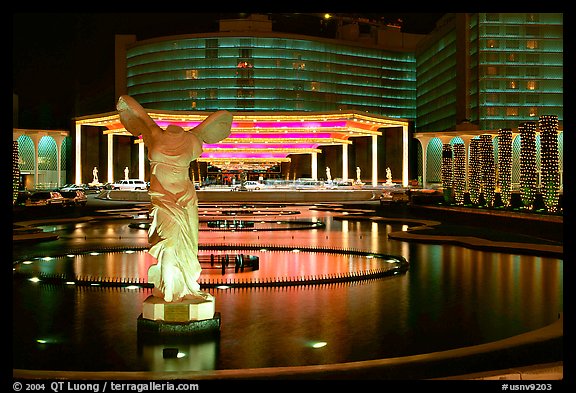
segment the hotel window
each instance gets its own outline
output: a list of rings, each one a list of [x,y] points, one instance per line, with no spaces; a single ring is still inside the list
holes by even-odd
[[[212,99],[216,99],[218,96],[218,90],[216,89],[207,89],[206,92],[206,98]]]
[[[539,26],[526,26],[526,36],[538,36],[540,35],[540,31]]]
[[[507,61],[510,62],[517,62],[519,61],[518,54],[514,53],[509,53],[507,56]]]
[[[500,88],[500,81],[491,79],[486,81],[486,88],[489,90],[499,90]]]
[[[506,115],[509,116],[518,116],[518,108],[516,107],[507,107],[506,110]]]
[[[537,81],[527,81],[527,89],[530,90],[536,90],[537,88]]]
[[[521,33],[520,32],[519,26],[506,26],[506,35],[509,36],[517,36]]]
[[[218,58],[218,40],[216,39],[207,39],[205,43],[205,58],[210,59],[214,59]]]
[[[501,16],[497,13],[486,13],[486,18],[485,16],[486,21],[499,21],[500,17]]]
[[[486,35],[493,36],[497,36],[501,33],[500,32],[499,26],[486,26]]]
[[[186,73],[185,78],[188,79],[198,79],[198,70],[194,70],[196,69],[192,70],[186,70]]]
[[[526,44],[526,48],[529,49],[537,49],[538,47],[538,41],[536,40],[527,40]]]
[[[526,54],[526,59],[527,63],[538,63],[539,61],[539,55],[537,54]]]
[[[534,117],[538,116],[538,111],[537,107],[530,107],[528,113],[528,114],[530,117]]]
[[[506,68],[506,73],[505,71],[506,76],[519,76],[519,67],[511,66],[507,67]]]
[[[518,82],[513,80],[514,81],[509,81],[508,84],[508,88],[511,89],[517,89],[518,87]]]
[[[512,49],[516,49],[519,48],[519,41],[517,40],[506,40],[506,48]]]
[[[486,47],[489,48],[498,48],[498,41],[493,39],[490,39],[486,41]]]
[[[530,13],[526,14],[526,21],[529,22],[538,22],[539,20],[539,15],[534,13]]]
[[[519,102],[519,94],[513,93],[506,95],[506,103],[509,104],[518,104]]]
[[[499,94],[495,94],[491,93],[492,94],[486,94],[486,102],[491,103],[499,103]]]
[[[526,76],[538,76],[539,74],[539,68],[537,67],[527,67],[526,70]]]
[[[486,116],[488,116],[492,117],[497,116],[498,113],[497,108],[493,107],[486,107],[485,110]]]
[[[240,48],[240,57],[243,58],[251,58],[252,56],[252,49],[246,48]]]
[[[489,66],[487,67],[486,68],[486,74],[489,75],[498,75],[498,68],[494,66]]]
[[[487,52],[485,58],[486,56],[486,62],[492,63],[496,63],[500,62],[500,54],[496,52]]]
[[[525,95],[525,102],[529,104],[539,104],[540,102],[540,95],[535,93],[529,93]]]

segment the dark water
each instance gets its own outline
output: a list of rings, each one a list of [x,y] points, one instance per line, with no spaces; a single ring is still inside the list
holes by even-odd
[[[333,220],[330,213],[306,212],[326,223],[326,228],[302,231],[247,233],[201,233],[201,243],[220,244],[226,242],[270,244],[287,244],[360,249],[403,256],[411,263],[407,274],[380,279],[342,284],[246,289],[209,289],[216,298],[216,311],[221,314],[222,326],[219,339],[165,345],[138,341],[136,325],[144,299],[150,295],[150,290],[48,285],[16,280],[13,291],[13,367],[17,369],[151,371],[211,370],[338,363],[418,354],[489,342],[533,330],[554,322],[563,308],[563,262],[559,259],[478,251],[456,246],[408,243],[387,239],[387,233],[403,229],[401,224]],[[140,253],[117,252],[89,257],[64,257],[42,262],[44,269],[63,269],[76,274],[99,274],[103,276],[145,277],[150,261]],[[277,273],[300,274],[371,267],[374,261],[322,253],[263,253],[260,263],[274,265],[266,274]],[[80,236],[112,243],[112,237],[122,234],[122,240],[141,245],[146,232],[126,229],[129,221],[117,221],[53,227],[68,244],[74,244]],[[161,350],[167,346],[177,347],[184,357],[164,360]],[[41,256],[40,248],[28,251]],[[320,341],[326,345],[316,348],[312,346]]]

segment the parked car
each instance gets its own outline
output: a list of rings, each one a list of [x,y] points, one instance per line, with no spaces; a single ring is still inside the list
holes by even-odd
[[[60,193],[64,199],[64,204],[67,206],[86,206],[87,202],[87,198],[85,192],[79,189],[68,191],[60,191]]]
[[[264,186],[263,184],[256,181],[245,181],[243,184],[234,186],[233,189],[235,191],[253,191],[262,189]]]
[[[64,198],[59,192],[55,191],[36,191],[31,193],[25,204],[27,206],[64,206]]]
[[[65,185],[59,188],[59,192],[63,192],[70,191],[79,190],[84,191],[85,189],[85,185],[71,184],[65,184]]]
[[[147,184],[144,180],[136,179],[128,179],[126,180],[121,180],[117,181],[112,184],[112,189],[115,190],[145,190],[149,189]]]
[[[21,206],[27,205],[26,204],[27,200],[29,199],[32,193],[31,192],[26,190],[21,190],[23,191],[18,191],[18,193],[15,202],[14,200],[14,205]]]
[[[410,198],[408,193],[404,189],[398,190],[393,190],[385,189],[380,196],[380,206],[398,205],[402,205],[406,204],[410,202]]]

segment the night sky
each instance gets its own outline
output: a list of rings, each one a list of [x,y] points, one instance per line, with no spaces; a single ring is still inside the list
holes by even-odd
[[[19,107],[17,128],[44,129],[70,129],[73,117],[97,114],[114,110],[115,101],[114,90],[114,34],[136,34],[138,40],[167,35],[218,32],[218,19],[243,17],[248,14],[232,13],[153,13],[149,12],[137,13],[74,12],[66,13],[27,13],[13,13],[13,92],[18,95]],[[327,23],[317,16],[301,13],[272,13],[273,31],[333,37],[335,22]],[[375,19],[395,20],[399,18],[404,21],[404,32],[425,34],[431,31],[443,13],[388,13],[372,14],[345,14],[360,15]]]

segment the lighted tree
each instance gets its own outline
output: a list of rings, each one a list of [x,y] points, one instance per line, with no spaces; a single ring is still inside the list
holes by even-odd
[[[495,166],[492,139],[491,135],[487,134],[482,134],[480,138],[481,170],[482,176],[482,192],[487,205],[492,206],[494,202],[495,190]]]
[[[534,203],[536,191],[537,181],[536,154],[536,122],[525,122],[520,124],[518,128],[520,133],[521,142],[520,151],[520,185],[521,197],[524,208],[532,209]]]
[[[541,149],[541,175],[542,173],[541,188],[543,190],[544,202],[548,212],[554,212],[557,210],[559,198],[559,167],[558,163],[559,159],[558,144],[558,118],[554,115],[540,116],[539,122]]]
[[[452,196],[453,185],[452,158],[452,147],[450,143],[444,143],[442,149],[442,164],[441,171],[442,181],[444,193],[444,198],[446,202],[451,202]]]
[[[475,138],[470,141],[469,175],[469,194],[471,202],[476,205],[479,204],[481,191],[481,164],[482,166],[480,151],[480,139]]]
[[[512,177],[512,129],[500,129],[498,133],[498,185],[502,202],[505,207],[509,206],[511,201]]]
[[[457,204],[464,204],[464,196],[466,183],[465,152],[465,147],[463,143],[455,143],[452,148],[454,153],[453,172],[453,183],[455,198]]]

